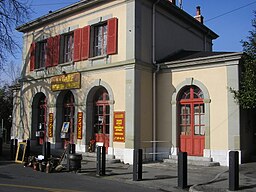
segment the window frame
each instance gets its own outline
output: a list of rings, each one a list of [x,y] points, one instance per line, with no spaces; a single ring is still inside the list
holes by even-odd
[[[71,31],[71,32],[63,34],[60,37],[60,53],[59,64],[68,63],[73,62],[74,58],[74,31]],[[72,42],[71,51],[67,51],[67,49],[70,49],[67,44],[68,40],[67,38],[69,37],[72,37]],[[69,60],[68,58],[69,56]]]
[[[47,55],[47,41],[46,39],[38,42],[36,42],[35,49],[35,59],[36,57],[35,62],[34,69],[41,69],[46,67]]]

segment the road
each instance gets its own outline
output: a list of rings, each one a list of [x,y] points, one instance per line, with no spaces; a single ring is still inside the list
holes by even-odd
[[[158,190],[145,188],[135,185],[127,184],[120,182],[114,181],[105,177],[98,177],[93,174],[86,175],[84,174],[78,174],[71,172],[52,173],[48,173],[36,171],[29,167],[25,167],[21,164],[14,163],[10,161],[0,161],[0,192],[33,192],[38,191],[61,192],[95,192],[93,191],[102,192],[108,191],[115,192],[113,191],[132,192],[137,192],[141,191],[154,192]]]

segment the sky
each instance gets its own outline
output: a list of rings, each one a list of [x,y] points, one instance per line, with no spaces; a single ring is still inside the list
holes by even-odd
[[[238,52],[242,51],[241,40],[246,40],[246,38],[249,34],[249,31],[252,30],[252,24],[251,22],[254,17],[253,11],[256,11],[256,0],[176,0],[177,7],[179,6],[179,2],[182,1],[182,6],[183,10],[193,16],[196,14],[196,7],[199,6],[201,7],[201,13],[204,18],[204,24],[220,36],[217,39],[213,41],[213,51],[219,51]],[[37,18],[46,14],[50,11],[54,11],[79,1],[77,0],[31,0],[31,7],[33,11],[30,18],[32,20]],[[16,58],[10,58],[16,65],[20,65],[21,61],[21,53],[17,52]],[[22,42],[22,33],[14,32],[18,42]]]

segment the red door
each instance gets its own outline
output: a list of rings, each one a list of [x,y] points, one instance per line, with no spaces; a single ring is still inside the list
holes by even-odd
[[[187,89],[184,92],[180,101],[180,149],[182,152],[186,152],[189,154],[187,155],[196,156],[203,156],[203,150],[205,146],[205,136],[204,109],[203,96],[202,92],[198,87],[192,86]]]
[[[94,118],[94,127],[95,139],[98,144],[101,143],[106,147],[106,153],[109,146],[109,124],[110,114],[109,97],[107,91],[103,88],[102,88],[96,93],[95,97]]]

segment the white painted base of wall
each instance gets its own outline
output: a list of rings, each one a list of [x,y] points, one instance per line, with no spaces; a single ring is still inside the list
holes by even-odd
[[[229,154],[230,150],[216,150],[204,149],[204,152],[203,157],[213,158],[212,159],[213,161],[218,162],[219,162],[221,166],[229,166]],[[178,155],[179,149],[180,148],[173,147],[171,150],[171,155]],[[241,151],[239,150],[235,150],[239,152],[239,164],[241,164]]]
[[[221,166],[229,166],[229,152],[232,150],[215,150],[205,149],[204,152],[204,157],[210,157],[214,160],[213,161],[219,162]],[[239,150],[235,150],[238,151],[239,155],[239,164],[241,164],[241,151]]]
[[[114,156],[116,159],[120,159],[120,161],[126,164],[133,164],[133,149],[118,148],[114,148],[110,147],[108,149],[109,154],[114,155]]]

